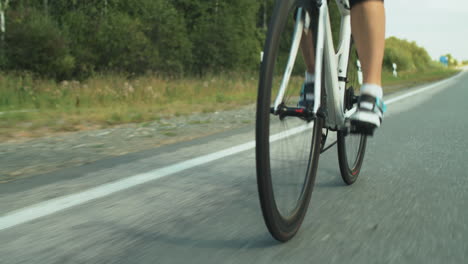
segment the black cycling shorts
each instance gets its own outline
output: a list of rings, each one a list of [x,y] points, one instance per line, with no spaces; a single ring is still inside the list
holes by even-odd
[[[354,5],[355,5],[361,2],[367,1],[369,0],[349,0],[351,9]],[[381,0],[382,2],[385,0]]]

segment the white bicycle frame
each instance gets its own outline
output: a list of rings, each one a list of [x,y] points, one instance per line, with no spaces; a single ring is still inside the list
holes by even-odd
[[[321,105],[321,84],[324,82],[327,95],[327,116],[325,126],[330,129],[335,130],[345,128],[345,120],[354,111],[348,111],[345,115],[344,106],[344,94],[346,86],[346,77],[350,50],[351,38],[351,26],[349,0],[336,0],[341,14],[341,20],[340,39],[338,49],[336,53],[334,47],[327,1],[313,0],[309,1],[314,1],[321,2],[319,9],[318,27],[315,55],[315,102],[313,112],[316,115]],[[306,11],[299,9],[297,16],[289,58],[277,98],[274,103],[274,108],[276,111],[283,101],[284,97],[298,52],[303,30],[308,28],[310,18],[308,14],[304,16],[300,13]],[[322,80],[322,71],[325,71],[324,78]]]

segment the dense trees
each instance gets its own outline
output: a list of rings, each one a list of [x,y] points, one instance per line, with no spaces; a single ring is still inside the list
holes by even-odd
[[[428,53],[424,48],[419,46],[414,42],[399,39],[395,37],[391,37],[386,40],[385,54],[384,59],[384,67],[391,71],[392,67],[392,63],[396,63],[398,65],[398,69],[404,71],[413,71],[424,70],[432,66],[434,62],[432,60]]]
[[[202,74],[213,71],[247,69],[255,67],[260,50],[262,34],[259,33],[258,20],[261,5],[258,1],[244,0],[217,0],[201,1],[179,0],[17,0],[12,0],[6,14],[6,31],[0,56],[0,67],[4,70],[24,70],[33,72],[46,77],[63,78],[74,78],[85,77],[99,71],[116,71],[137,74],[153,72],[169,75],[192,74]]]
[[[0,0],[0,15],[5,17],[6,32],[0,32],[0,70],[25,71],[32,72],[43,77],[59,79],[85,78],[97,72],[121,72],[131,75],[151,72],[170,76],[193,75],[203,75],[210,72],[256,70],[267,24],[275,0],[208,0],[204,1],[182,0]],[[386,67],[393,62],[398,63],[400,69],[414,70],[429,65],[430,58],[426,51],[412,43],[392,38],[387,43],[385,62]],[[332,22],[338,30],[337,8],[331,10]]]

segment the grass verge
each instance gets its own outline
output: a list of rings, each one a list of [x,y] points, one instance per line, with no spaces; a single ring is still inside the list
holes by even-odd
[[[115,74],[96,76],[84,82],[66,81],[58,83],[50,80],[37,80],[28,75],[22,75],[2,74],[0,78],[0,142],[8,139],[38,137],[49,134],[90,129],[96,129],[128,123],[143,123],[171,117],[199,113],[206,113],[231,109],[241,106],[254,103],[256,98],[257,77],[253,75],[229,74],[206,77],[202,79],[189,78],[181,79],[165,79],[153,76],[145,76],[130,80],[124,76]],[[412,72],[400,73],[398,78],[393,77],[391,73],[384,72],[383,79],[385,93],[390,93],[408,87],[449,77],[458,71],[447,69],[436,69],[422,73]]]
[[[437,68],[421,72],[404,72],[398,73],[398,77],[394,77],[392,73],[388,72],[384,72],[382,76],[382,80],[384,88],[384,93],[386,94],[394,92],[401,90],[405,88],[412,87],[426,83],[428,83],[447,78],[459,72],[459,70],[453,69],[441,68]]]

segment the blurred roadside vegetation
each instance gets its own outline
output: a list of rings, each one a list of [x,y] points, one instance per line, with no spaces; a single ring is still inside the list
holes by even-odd
[[[384,85],[384,89],[386,93],[392,92],[400,89],[403,87],[408,87],[424,83],[436,81],[445,78],[458,72],[456,68],[458,65],[458,61],[449,54],[446,54],[449,60],[448,66],[443,65],[437,61],[433,61],[426,50],[423,47],[419,46],[413,40],[412,42],[394,37],[386,38],[386,44],[384,56],[382,81]],[[393,63],[397,64],[397,69],[398,77],[393,77]]]
[[[253,70],[258,62],[258,56],[263,36],[259,19],[260,5],[258,1],[242,0],[233,1],[149,0],[11,0],[6,13],[6,31],[0,61],[0,69],[8,71],[30,72],[39,77],[59,80],[70,79],[82,80],[101,72],[114,72],[125,73],[130,76],[154,73],[177,77],[196,74],[201,75],[212,72],[246,69]]]
[[[153,121],[162,118],[201,112],[212,112],[236,107],[254,102],[256,95],[259,55],[263,45],[266,27],[274,1],[270,0],[261,1],[241,0],[234,1],[218,0],[203,1],[181,0],[11,0],[6,11],[6,31],[0,42],[0,128],[0,140],[26,133],[26,136],[38,136],[52,132],[69,131],[102,127],[124,123]],[[389,91],[410,85],[442,79],[454,73],[451,65],[447,68],[432,60],[425,49],[412,42],[391,37],[386,43],[383,80]],[[337,9],[332,5],[331,14],[333,24],[339,25]],[[392,76],[392,63],[397,63],[399,79]]]

